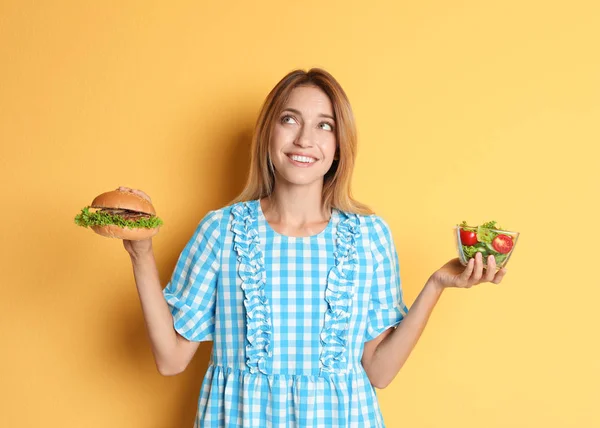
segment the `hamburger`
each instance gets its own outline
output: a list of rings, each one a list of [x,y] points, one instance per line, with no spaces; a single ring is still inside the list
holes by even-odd
[[[147,199],[130,191],[118,189],[103,193],[96,197],[89,206],[83,208],[74,220],[77,225],[84,227],[89,227],[96,233],[106,237],[130,240],[140,240],[147,239],[157,234],[163,221],[157,217],[152,203]]]

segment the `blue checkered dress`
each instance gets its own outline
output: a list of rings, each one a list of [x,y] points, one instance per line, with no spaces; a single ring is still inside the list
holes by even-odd
[[[388,226],[380,217],[349,214],[334,209],[329,224],[321,233],[308,237],[288,237],[275,232],[267,222],[258,200],[235,204],[210,212],[202,219],[180,256],[170,281],[163,292],[172,314],[176,331],[190,341],[213,341],[211,360],[200,391],[195,427],[385,427],[375,392],[360,362],[364,344],[403,319],[408,310],[403,301],[398,258]]]

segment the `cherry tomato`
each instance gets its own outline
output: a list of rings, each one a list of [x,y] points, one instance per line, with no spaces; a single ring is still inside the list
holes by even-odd
[[[471,246],[477,243],[477,239],[475,231],[471,231],[467,230],[461,228],[460,233],[460,237],[461,243],[462,245]]]
[[[503,234],[499,234],[493,239],[492,244],[495,250],[502,254],[507,254],[513,247],[513,241],[512,237]]]

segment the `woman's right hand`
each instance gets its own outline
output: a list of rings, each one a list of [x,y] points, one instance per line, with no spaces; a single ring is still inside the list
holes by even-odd
[[[152,248],[152,238],[141,240],[123,240],[124,247],[129,254],[133,258],[138,258],[142,256],[151,252]],[[152,203],[150,196],[141,190],[120,186],[117,190],[129,192],[136,194],[142,197]]]

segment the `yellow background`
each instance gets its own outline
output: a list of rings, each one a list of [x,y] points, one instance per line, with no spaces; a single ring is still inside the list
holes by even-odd
[[[102,238],[73,224],[73,217],[99,193],[124,185],[148,191],[166,224],[153,242],[163,286],[167,284],[179,253],[206,211],[224,206],[241,190],[247,170],[249,141],[259,107],[268,92],[290,69],[318,66],[328,69],[346,89],[355,110],[360,140],[354,183],[355,197],[369,204],[391,224],[399,254],[406,302],[411,305],[431,273],[456,255],[451,227],[463,220],[475,224],[491,220],[522,233],[502,285],[482,284],[469,290],[447,290],[441,298],[417,347],[392,384],[378,394],[388,427],[600,427],[597,404],[600,397],[598,226],[600,111],[600,7],[596,1],[441,1],[169,2],[15,1],[0,2],[0,84],[1,282],[0,425],[4,427],[191,427],[210,347],[204,343],[187,371],[176,377],[161,377],[154,367],[129,259],[120,241]]]

